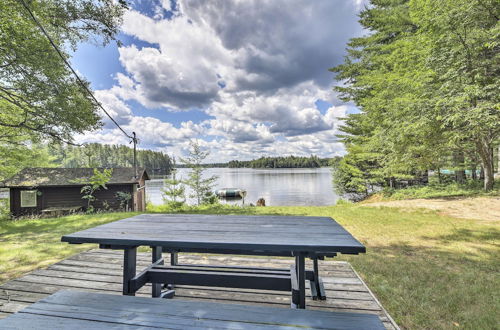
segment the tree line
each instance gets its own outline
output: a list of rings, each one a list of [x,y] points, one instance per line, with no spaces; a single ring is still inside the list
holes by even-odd
[[[0,181],[8,178],[16,173],[20,170],[26,167],[60,167],[71,168],[90,167],[94,168],[133,167],[133,149],[123,145],[108,145],[95,143],[78,146],[66,145],[55,143],[49,144],[35,144],[28,148],[24,146],[15,149],[17,154],[9,153],[9,158],[3,159],[0,157]],[[173,167],[173,163],[170,156],[160,151],[144,150],[139,149],[137,152],[137,166],[146,169],[149,175],[168,175]],[[0,155],[2,154],[2,149],[0,145]],[[26,157],[31,155],[33,158]]]
[[[370,33],[350,40],[344,62],[331,69],[340,83],[335,89],[344,101],[354,102],[361,112],[346,116],[341,136],[348,154],[335,166],[334,181],[340,192],[368,194],[373,187],[402,187],[409,184],[426,183],[430,170],[439,175],[443,169],[453,172],[453,181],[464,183],[467,179],[481,181],[485,190],[494,188],[494,168],[500,132],[500,37],[500,2],[495,0],[373,0],[360,14],[360,23]]]
[[[82,167],[105,167],[109,168],[116,167],[133,167],[133,149],[123,145],[110,145],[93,143],[79,147],[68,145],[54,144],[49,147],[49,154],[52,158],[52,162],[57,165],[63,167],[75,168]],[[137,152],[137,166],[146,169],[149,175],[168,175],[173,166],[171,158],[166,154],[162,152],[149,150],[139,150]]]
[[[277,157],[263,157],[249,161],[245,161],[233,160],[227,163],[227,167],[232,168],[317,168],[322,167],[329,166],[331,159],[329,158],[320,158],[314,155],[309,156],[311,157],[299,157],[295,156]]]

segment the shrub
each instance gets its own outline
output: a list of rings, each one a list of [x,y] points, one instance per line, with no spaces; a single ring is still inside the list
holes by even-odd
[[[10,217],[9,199],[0,199],[0,220],[9,219]]]
[[[129,202],[132,198],[132,196],[130,193],[121,191],[118,191],[115,195],[120,204],[120,208],[128,211],[129,206]]]

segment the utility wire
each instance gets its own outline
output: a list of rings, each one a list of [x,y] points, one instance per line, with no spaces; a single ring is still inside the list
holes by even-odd
[[[124,131],[121,127],[96,98],[91,91],[86,85],[69,63],[57,46],[53,41],[50,36],[45,29],[37,19],[24,0],[18,0],[28,12],[33,20],[41,30],[52,46],[66,65],[72,72],[80,84],[102,110],[118,128],[122,131],[124,135],[132,140],[136,144],[138,139],[134,136],[131,136]]]

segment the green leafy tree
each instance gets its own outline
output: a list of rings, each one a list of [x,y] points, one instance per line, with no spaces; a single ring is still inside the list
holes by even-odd
[[[493,148],[497,145],[500,132],[500,28],[499,20],[500,12],[500,2],[495,0],[445,0],[441,1],[411,0],[410,5],[411,17],[419,27],[418,35],[425,44],[428,51],[426,58],[428,67],[435,72],[433,85],[438,87],[429,94],[428,108],[439,115],[435,116],[451,134],[451,138],[458,143],[465,141],[471,142],[476,148],[477,153],[480,157],[484,174],[484,187],[486,191],[493,188],[494,180],[494,169]]]
[[[181,179],[177,179],[177,170],[175,167],[175,159],[172,160],[173,167],[171,171],[171,178],[165,179],[164,182],[164,188],[162,189],[163,197],[164,202],[170,207],[174,209],[178,209],[184,205],[186,201],[185,196],[185,187]]]
[[[354,101],[361,110],[360,114],[349,115],[342,130],[344,134],[340,135],[348,152],[337,168],[335,174],[349,189],[363,191],[375,182],[382,186],[396,187],[413,182],[424,182],[429,168],[438,171],[444,167],[455,170],[457,182],[464,179],[466,167],[475,167],[479,157],[485,172],[485,189],[492,189],[492,146],[497,142],[500,123],[498,108],[498,66],[493,65],[498,60],[498,21],[492,13],[498,13],[498,1],[373,0],[360,15],[360,23],[371,33],[365,36],[351,39],[348,46],[348,54],[343,64],[331,69],[342,84],[336,90],[345,101]],[[480,93],[477,105],[474,105],[473,93]],[[474,63],[474,70],[466,72],[470,63]],[[466,35],[468,41],[464,44],[460,39]]]
[[[216,175],[205,178],[203,174],[207,170],[202,165],[203,162],[210,153],[207,151],[203,151],[197,142],[192,142],[190,145],[189,156],[185,158],[181,158],[181,162],[187,167],[191,169],[187,177],[184,182],[194,193],[189,197],[195,198],[197,202],[197,205],[214,203],[218,200],[214,196],[213,189],[218,178]]]
[[[25,167],[41,166],[46,167],[55,166],[58,162],[47,151],[43,144],[48,136],[53,140],[71,141],[71,135],[100,127],[98,108],[78,84],[34,21],[20,0],[0,0],[0,180],[10,176]],[[101,0],[49,1],[35,0],[25,1],[67,59],[71,50],[75,50],[79,43],[88,41],[105,45],[114,39],[121,23],[122,14],[126,7],[124,1]]]
[[[86,94],[33,20],[21,1],[17,0],[5,0],[0,2],[0,99],[4,101],[0,105],[0,128],[14,128],[18,134],[32,134],[46,136],[56,139],[71,140],[71,135],[98,128],[100,124],[97,104]],[[123,12],[126,7],[124,1],[101,0],[49,1],[24,1],[46,30],[66,58],[70,57],[69,50],[74,50],[79,43],[91,41],[105,45],[115,38],[120,26]]]
[[[102,172],[95,168],[94,167],[93,174],[86,183],[88,183],[80,189],[82,194],[83,194],[82,199],[87,200],[87,213],[93,213],[95,209],[92,203],[97,199],[94,195],[96,191],[102,188],[107,189],[106,185],[112,177],[112,169],[103,169]]]

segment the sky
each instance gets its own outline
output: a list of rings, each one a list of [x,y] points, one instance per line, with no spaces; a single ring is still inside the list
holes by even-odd
[[[121,47],[114,42],[103,48],[90,43],[81,44],[73,55],[72,62],[80,74],[90,81],[96,97],[127,132],[136,131],[140,148],[162,151],[178,157],[186,154],[191,140],[196,141],[210,154],[206,162],[224,162],[235,159],[247,160],[265,156],[284,156],[288,155],[331,157],[344,154],[344,148],[336,136],[346,114],[357,112],[355,105],[342,102],[332,88],[338,83],[327,69],[342,63],[348,39],[365,34],[358,22],[358,14],[364,5],[364,0],[155,0],[135,0],[124,16],[119,38]],[[76,137],[77,142],[96,142],[112,144],[129,144],[128,139],[103,115],[103,129]]]

